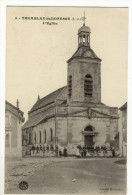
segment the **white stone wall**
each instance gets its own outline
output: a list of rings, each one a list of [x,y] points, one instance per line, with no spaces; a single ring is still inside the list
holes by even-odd
[[[5,135],[8,134],[9,134],[9,147],[6,147],[5,150],[5,155],[9,157],[22,157],[22,123],[20,119],[11,113],[9,112],[7,113],[6,111],[6,117],[8,114],[9,118],[9,124],[10,126],[8,130],[6,130]]]
[[[125,112],[119,111],[119,118],[120,116],[119,121],[119,146],[120,156],[122,156],[126,157],[127,155],[127,146],[126,139],[125,139],[127,132],[127,112],[125,109]],[[125,138],[124,136],[125,135]]]
[[[7,148],[5,149],[5,153],[6,157],[22,157],[22,148],[17,148],[13,147],[11,148]]]

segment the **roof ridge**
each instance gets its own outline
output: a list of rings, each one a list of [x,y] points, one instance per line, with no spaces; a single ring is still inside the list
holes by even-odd
[[[58,95],[56,96],[60,95],[58,93],[62,91],[60,90],[62,90],[67,86],[64,86],[54,91],[40,99],[36,101],[36,102],[32,107],[28,113],[30,113],[42,107],[48,105],[46,104],[50,104],[50,103],[55,101],[56,97],[54,97],[53,101],[52,98],[50,97],[54,96]],[[46,103],[45,104],[43,103],[45,100]],[[51,99],[51,100],[48,101],[48,99]]]
[[[11,103],[6,100],[4,101],[11,106],[18,111],[22,113],[25,113],[22,111]]]
[[[51,95],[57,91],[62,89],[67,86],[62,86],[64,87],[61,87],[58,89],[50,93],[42,98],[41,98],[38,100],[36,101],[40,101],[47,97]]]

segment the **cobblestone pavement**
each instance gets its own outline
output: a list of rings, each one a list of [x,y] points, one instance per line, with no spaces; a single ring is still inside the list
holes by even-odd
[[[5,164],[5,193],[16,188],[18,188],[19,183],[28,179],[28,178],[36,173],[36,171],[39,171],[43,166],[47,166],[49,164],[54,162],[60,160],[56,158],[42,158],[36,157],[38,158],[32,157],[28,157],[30,158],[21,158],[17,159],[13,158],[7,158]]]
[[[84,185],[83,189],[88,190],[84,184],[88,179],[89,183],[91,180],[91,188],[93,184],[93,181],[99,182],[103,179],[102,183],[98,185],[104,186],[102,185],[107,181],[112,183],[110,183],[116,190],[117,184],[123,187],[125,194],[125,173],[126,165],[118,165],[113,162],[119,160],[119,158],[107,158],[102,159],[100,158],[96,158],[76,159],[75,157],[61,158],[57,158],[53,157],[49,158],[29,157],[30,158],[14,159],[7,159],[5,169],[5,193],[9,194],[10,193],[25,193],[39,193],[43,194],[45,192],[52,193],[59,189],[61,191],[56,191],[56,193],[66,193],[68,188],[70,193],[73,191],[77,193],[80,189],[77,187]],[[26,192],[19,190],[19,183],[22,181],[29,181],[30,187]],[[73,175],[80,178],[78,182],[82,182],[83,183],[78,183],[75,191],[72,180]],[[62,189],[59,186],[58,182],[61,183]],[[53,186],[49,188],[51,181]],[[81,191],[83,194],[87,192]],[[64,177],[62,179],[62,172]],[[65,189],[66,184],[67,184],[67,188]],[[115,179],[117,183],[114,183]],[[46,185],[44,187],[44,181]],[[37,181],[40,179],[42,181]],[[58,181],[56,184],[56,179]],[[71,187],[73,188],[71,192]],[[84,181],[84,177],[86,177],[85,179]]]
[[[45,158],[41,157],[27,157],[25,158],[6,158],[5,161],[5,193],[7,193],[11,190],[12,190],[19,187],[18,186],[21,181],[25,181],[33,175],[38,171],[44,166],[46,166],[54,162],[67,161],[65,160],[69,161],[71,158],[71,161],[74,157],[63,158],[49,157]]]

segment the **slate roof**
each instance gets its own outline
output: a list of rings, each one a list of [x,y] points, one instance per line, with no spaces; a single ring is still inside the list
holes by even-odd
[[[61,87],[63,88],[60,88],[53,92],[42,98],[38,100],[37,101],[33,106],[29,112],[29,113],[34,111],[40,108],[50,104],[54,102],[57,97],[65,87]]]
[[[24,112],[23,112],[18,108],[14,106],[14,105],[10,103],[6,100],[5,103],[5,110],[10,112],[15,115],[22,120],[23,123],[24,121],[25,120],[23,116]]]
[[[23,125],[22,129],[24,129],[35,126],[36,125],[44,118],[44,116],[39,114],[37,114],[27,120],[25,124]]]
[[[83,25],[80,29],[79,27],[78,34],[82,32],[91,32],[90,27]]]
[[[127,101],[126,103],[122,105],[122,106],[118,109],[123,110],[127,109]]]
[[[84,58],[89,59],[87,58],[92,59],[96,59],[100,61],[102,60],[94,53],[94,51],[88,46],[80,46],[77,50],[73,55],[67,62],[69,62],[73,59],[80,58]]]
[[[46,96],[38,100],[34,105],[29,112],[30,113],[40,108],[50,104],[54,102],[59,95],[65,87],[61,87],[63,88],[60,88]],[[23,126],[22,129],[26,129],[27,128],[32,127],[38,124],[47,117],[40,113],[37,113],[37,114],[29,118]]]

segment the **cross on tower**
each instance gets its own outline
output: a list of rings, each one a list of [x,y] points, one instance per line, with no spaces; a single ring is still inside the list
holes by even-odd
[[[83,23],[84,21],[83,25],[85,26],[85,21],[87,18],[85,16],[85,10],[84,12],[84,16],[82,17]]]

